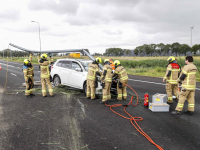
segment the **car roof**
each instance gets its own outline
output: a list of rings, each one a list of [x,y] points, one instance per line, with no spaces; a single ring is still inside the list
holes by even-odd
[[[67,60],[74,61],[88,61],[92,62],[92,60],[82,59],[72,59],[66,58],[64,59],[57,59],[57,61],[63,61]]]

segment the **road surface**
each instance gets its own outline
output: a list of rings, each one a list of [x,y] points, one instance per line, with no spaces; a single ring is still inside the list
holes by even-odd
[[[129,120],[127,120],[113,113],[109,108],[102,104],[99,104],[100,98],[94,101],[86,99],[84,95],[81,91],[68,89],[67,87],[59,88],[55,88],[55,97],[51,97],[43,98],[41,94],[41,89],[37,86],[35,92],[36,96],[32,98],[26,98],[24,95],[24,89],[21,85],[24,80],[22,70],[22,63],[9,62],[7,81],[7,90],[9,94],[6,94],[3,89],[5,85],[6,77],[6,69],[7,65],[5,61],[0,60],[2,68],[0,71],[0,149],[5,150],[91,150],[156,150],[157,148],[152,144],[133,127]],[[178,116],[174,116],[169,113],[154,113],[144,106],[141,100],[136,107],[127,107],[127,111],[133,116],[141,117],[145,120],[137,122],[143,130],[152,138],[154,142],[166,150],[200,150],[200,100],[200,83],[197,83],[195,113],[193,116],[185,114]],[[161,78],[147,77],[129,75],[130,80],[128,84],[135,89],[141,99],[147,91],[150,96],[150,101],[153,94],[158,93],[165,93],[165,86]],[[35,75],[34,80],[40,81],[38,65],[34,65],[35,70]],[[110,104],[114,104],[118,103],[127,104],[130,100],[122,101],[117,101],[114,95]],[[120,114],[125,115],[122,107],[112,108]],[[170,112],[175,109],[177,103],[175,101],[170,107]],[[183,109],[187,110],[187,101]]]

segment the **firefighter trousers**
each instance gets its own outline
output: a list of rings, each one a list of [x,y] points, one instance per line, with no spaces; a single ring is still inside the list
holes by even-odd
[[[53,90],[52,85],[50,81],[50,78],[41,78],[42,90],[43,97],[44,96],[48,95],[45,93],[47,93],[46,90],[46,85],[47,83],[49,93],[52,97],[53,95]]]
[[[31,80],[32,81],[31,84],[26,82],[25,81],[26,84],[25,95],[28,95],[33,94],[33,85],[34,81],[33,77],[29,77]]]
[[[174,84],[166,83],[166,90],[168,99],[167,102],[172,103],[173,103],[173,102],[172,91],[177,98],[178,98],[179,93],[178,88],[178,84]]]
[[[105,82],[105,87],[103,89],[103,96],[102,101],[104,102],[111,99],[111,95],[110,91],[111,87],[111,82]]]
[[[87,80],[87,98],[95,99],[96,98],[95,95],[96,88],[95,87],[95,80]]]
[[[177,106],[175,110],[179,111],[183,111],[182,110],[184,106],[185,99],[187,98],[188,103],[188,107],[187,110],[190,111],[194,111],[195,103],[195,97],[194,99],[195,95],[195,90],[190,90],[182,89],[180,93],[178,102]]]
[[[126,85],[123,85],[129,83],[128,82],[128,80],[124,80],[126,81],[120,81],[122,84],[122,88],[119,88],[119,83],[117,83],[117,91],[118,95],[117,99],[120,100],[122,100],[122,97],[124,99],[128,98],[127,97]],[[123,84],[123,83],[124,83],[125,84]]]

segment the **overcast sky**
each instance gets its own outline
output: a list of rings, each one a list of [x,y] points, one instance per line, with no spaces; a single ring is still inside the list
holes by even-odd
[[[36,21],[40,23],[41,37],[41,44],[42,50],[65,49],[74,48],[72,49],[82,48],[89,49],[91,53],[97,52],[104,53],[106,48],[117,47],[131,49],[133,49],[137,46],[145,44],[159,44],[157,43],[171,44],[174,42],[185,43],[191,46],[191,34],[190,27],[194,26],[192,44],[200,44],[200,0],[0,0],[0,50],[8,47],[8,43],[12,43],[25,48],[35,50],[40,50],[39,39],[38,24],[30,21]]]

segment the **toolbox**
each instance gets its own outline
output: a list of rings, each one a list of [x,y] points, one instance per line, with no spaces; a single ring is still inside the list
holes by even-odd
[[[153,112],[169,112],[169,105],[165,103],[149,103],[149,109]]]
[[[161,103],[159,104],[163,103],[167,103],[167,96],[168,95],[164,94],[157,93],[153,95],[152,98],[152,103]]]

